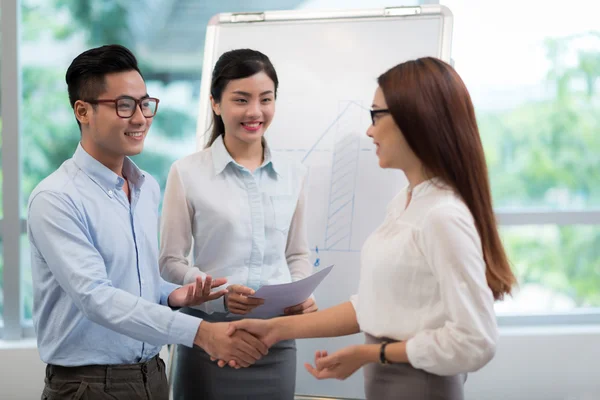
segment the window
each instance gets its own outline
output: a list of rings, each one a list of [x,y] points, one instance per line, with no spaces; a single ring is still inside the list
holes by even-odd
[[[548,313],[600,307],[600,158],[600,99],[598,93],[600,70],[600,32],[594,17],[600,9],[595,0],[582,1],[587,13],[568,14],[560,6],[548,6],[544,0],[492,2],[468,0],[442,0],[454,13],[453,55],[455,66],[470,89],[476,108],[489,166],[495,204],[502,227],[503,239],[520,281],[520,289],[514,298],[498,305],[499,313]],[[16,173],[4,177],[0,240],[6,247],[0,249],[0,323],[4,318],[4,337],[14,337],[30,330],[32,297],[31,276],[25,226],[27,200],[36,184],[72,155],[80,136],[67,97],[64,74],[71,60],[84,49],[107,43],[121,43],[134,51],[141,64],[150,94],[163,100],[143,153],[134,161],[157,178],[163,190],[170,163],[197,148],[195,136],[205,28],[210,17],[218,12],[311,8],[365,8],[387,6],[385,1],[352,0],[271,0],[206,2],[199,6],[196,0],[117,1],[71,0],[52,2],[41,0],[8,0],[2,3],[2,40],[15,43],[14,53],[2,53],[2,118],[1,131],[2,165]],[[403,5],[415,5],[419,1],[403,1]]]
[[[590,0],[577,4],[589,11],[575,15],[565,12],[564,7],[537,0],[524,2],[513,0],[500,3],[465,0],[446,0],[441,2],[449,7],[454,15],[453,59],[473,98],[487,158],[495,207],[500,221],[503,240],[521,285],[513,298],[498,304],[499,314],[526,314],[559,313],[600,307],[600,147],[600,99],[598,81],[600,74],[600,31],[593,15],[600,10],[600,3]]]

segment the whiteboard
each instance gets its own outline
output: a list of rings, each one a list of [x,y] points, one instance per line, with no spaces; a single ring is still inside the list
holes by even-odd
[[[275,117],[266,134],[267,140],[273,152],[282,152],[308,166],[308,235],[312,251],[311,258],[315,270],[332,264],[336,265],[315,293],[319,308],[324,309],[348,300],[358,287],[360,250],[365,239],[383,220],[387,204],[407,182],[401,171],[383,170],[379,168],[372,141],[365,135],[370,122],[369,112],[379,75],[398,63],[423,56],[434,56],[450,62],[452,16],[448,8],[438,5],[378,9],[337,11],[298,10],[243,14],[220,14],[212,18],[207,29],[197,131],[197,147],[203,148],[208,137],[212,118],[209,99],[212,68],[221,53],[238,48],[251,48],[265,53],[275,66],[280,81]],[[334,351],[344,346],[364,342],[361,334],[343,338],[298,340],[298,364],[296,392],[300,394],[356,398],[364,398],[363,377],[360,371],[345,381],[330,380],[318,381],[305,371],[303,364],[311,361],[316,350]]]

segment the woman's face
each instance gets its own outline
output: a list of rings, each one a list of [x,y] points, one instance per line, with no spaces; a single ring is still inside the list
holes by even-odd
[[[275,110],[275,85],[266,73],[260,72],[247,78],[231,80],[224,89],[219,104],[211,97],[213,111],[222,118],[225,128],[225,134],[238,141],[250,144],[260,141],[272,121]]]
[[[401,169],[405,171],[418,159],[406,141],[404,136],[392,117],[388,111],[384,111],[373,115],[373,124],[367,129],[367,134],[373,141],[376,146],[376,154],[379,160],[379,164],[381,168],[392,168]],[[372,111],[383,110],[387,110],[388,107],[382,90],[378,87],[375,92],[372,107]]]

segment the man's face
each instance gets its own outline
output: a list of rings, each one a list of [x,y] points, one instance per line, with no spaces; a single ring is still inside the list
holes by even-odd
[[[133,110],[120,105],[118,110],[121,115],[133,112],[132,116],[128,118],[122,118],[117,113],[117,104],[109,102],[97,104],[93,106],[89,103],[83,102],[77,102],[75,108],[77,116],[82,125],[82,144],[86,151],[104,164],[117,162],[125,157],[138,154],[142,151],[145,138],[153,120],[144,116],[140,107],[136,104]],[[96,98],[88,100],[113,100],[127,98],[138,100],[148,97],[144,80],[136,70],[105,75],[105,91]]]

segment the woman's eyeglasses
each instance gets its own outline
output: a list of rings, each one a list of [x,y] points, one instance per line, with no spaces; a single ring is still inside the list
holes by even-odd
[[[389,109],[377,109],[375,110],[371,109],[370,112],[372,123],[374,125],[375,125],[376,117],[379,114],[387,114],[390,112]]]

